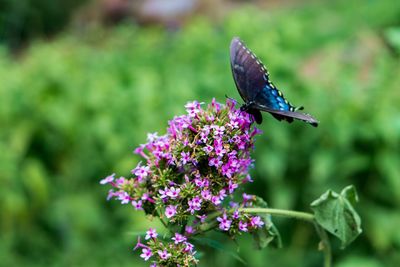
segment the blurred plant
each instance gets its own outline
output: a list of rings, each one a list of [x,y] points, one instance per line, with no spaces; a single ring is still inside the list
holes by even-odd
[[[352,241],[361,233],[360,220],[352,205],[358,200],[353,187],[346,188],[341,195],[329,191],[311,205],[316,215],[292,211],[268,209],[265,201],[257,197],[243,193],[242,199],[235,201],[234,192],[242,185],[253,180],[247,172],[252,163],[250,153],[253,149],[254,136],[261,133],[256,127],[252,127],[253,118],[247,113],[235,108],[235,101],[228,98],[225,106],[213,100],[204,110],[198,101],[188,103],[185,107],[188,113],[170,120],[166,135],[148,134],[147,143],[140,146],[134,151],[147,161],[144,166],[141,162],[131,171],[134,177],[129,179],[122,177],[115,179],[115,173],[101,180],[99,184],[109,184],[114,188],[109,191],[107,199],[114,198],[125,204],[130,204],[137,210],[144,210],[146,214],[159,218],[165,227],[175,236],[171,238],[175,243],[164,243],[157,239],[158,234],[153,228],[146,232],[147,245],[140,242],[140,238],[135,248],[142,248],[141,257],[146,261],[152,258],[153,266],[188,266],[197,264],[193,245],[187,241],[191,237],[202,234],[210,230],[222,231],[233,239],[245,232],[252,234],[259,248],[263,248],[276,238],[279,239],[279,234],[273,224],[270,215],[281,215],[306,220],[314,223],[320,236],[325,254],[325,266],[330,266],[331,258],[330,246],[324,228],[342,240],[343,247]]]

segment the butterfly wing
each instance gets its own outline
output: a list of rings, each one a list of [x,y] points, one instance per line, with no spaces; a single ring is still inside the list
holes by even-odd
[[[297,119],[308,123],[315,127],[317,127],[319,122],[313,117],[309,114],[292,111],[279,110],[271,109],[265,106],[257,104],[251,104],[249,109],[256,109],[268,112],[273,116],[279,121],[284,120],[288,121],[290,123],[294,120],[292,119]]]
[[[276,88],[269,79],[269,74],[265,67],[252,51],[246,47],[242,41],[237,36],[231,40],[230,50],[231,68],[236,86],[242,98],[248,107],[247,108],[252,115],[256,114],[255,110],[259,109],[270,113],[277,119],[292,122],[294,118],[308,122],[315,127],[318,123],[314,118],[307,114],[300,113],[295,111],[303,108],[297,108],[292,105],[286,100],[281,91]],[[257,123],[262,122],[262,117],[257,114]]]
[[[261,63],[250,50],[246,48],[246,47],[238,37],[232,39],[230,47],[230,52],[231,68],[235,83],[238,90],[242,98],[246,103],[253,101],[258,93],[265,85],[266,80],[268,80],[268,76],[267,72],[264,68]]]

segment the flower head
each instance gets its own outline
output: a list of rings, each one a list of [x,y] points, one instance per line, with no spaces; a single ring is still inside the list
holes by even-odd
[[[100,184],[102,184],[105,185],[103,184],[112,183],[110,182],[114,181],[115,177],[115,173],[113,174],[108,176],[100,181]]]
[[[170,239],[174,240],[174,243],[177,244],[178,244],[187,240],[186,237],[178,233],[175,233],[175,236]]]
[[[160,250],[158,251],[157,252],[159,256],[162,260],[165,260],[169,258],[170,256],[171,258],[171,253],[170,253],[166,250],[165,249],[161,251]]]
[[[157,238],[158,235],[155,229],[151,228],[146,232],[146,234],[145,239],[147,240],[151,238]]]
[[[152,249],[147,248],[143,248],[142,250],[142,254],[139,256],[142,257],[146,262],[153,254],[151,250]]]
[[[171,218],[171,217],[175,216],[175,215],[177,211],[177,206],[170,205],[166,207],[165,215],[167,218]]]
[[[214,98],[209,105],[195,101],[185,104],[186,114],[177,116],[170,120],[165,134],[152,133],[148,134],[146,143],[142,144],[133,151],[143,159],[131,170],[132,178],[115,178],[115,173],[101,180],[100,184],[109,184],[113,188],[109,191],[108,198],[118,199],[123,204],[131,203],[136,210],[142,210],[149,214],[160,217],[169,225],[181,225],[185,223],[185,231],[174,235],[168,245],[157,239],[158,233],[151,227],[146,233],[147,245],[141,244],[136,246],[142,248],[141,257],[147,261],[150,257],[154,256],[153,264],[161,266],[167,262],[172,266],[185,264],[196,265],[197,259],[193,256],[196,252],[192,244],[188,242],[188,238],[195,232],[200,232],[200,224],[210,223],[216,217],[207,215],[216,212],[223,213],[216,219],[219,225],[219,229],[231,235],[241,232],[250,232],[264,224],[260,217],[247,215],[236,211],[232,213],[226,212],[233,207],[237,209],[254,203],[254,196],[243,194],[243,201],[230,206],[233,200],[233,195],[243,183],[252,181],[249,172],[253,162],[251,155],[254,145],[254,138],[259,132],[253,125],[253,118],[247,113],[241,111],[233,100],[227,99],[226,104],[217,103]]]
[[[225,212],[222,217],[218,217],[217,220],[219,223],[220,221],[219,228],[224,231],[228,231],[229,230],[231,226],[232,220],[230,220],[227,218],[227,214]]]

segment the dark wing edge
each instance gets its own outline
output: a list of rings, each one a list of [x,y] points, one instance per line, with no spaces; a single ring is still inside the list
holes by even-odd
[[[297,119],[308,123],[315,127],[317,127],[319,123],[315,118],[308,114],[304,113],[288,111],[277,110],[271,109],[261,105],[253,104],[252,107],[263,111],[271,113],[273,115],[278,115],[279,120],[279,116]],[[290,120],[287,121],[291,122]]]
[[[230,60],[232,67],[234,63],[233,60],[237,52],[239,43],[241,43],[241,41],[239,37],[233,37],[230,44]]]

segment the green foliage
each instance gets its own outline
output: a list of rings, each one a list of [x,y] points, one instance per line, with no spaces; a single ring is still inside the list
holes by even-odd
[[[253,235],[255,247],[259,249],[263,249],[268,246],[272,247],[281,248],[282,246],[282,242],[280,234],[273,222],[270,214],[265,213],[261,213],[257,215],[259,215],[262,219],[264,223],[265,223],[263,227],[258,229]],[[268,208],[267,203],[261,198],[256,196],[255,202],[253,206],[255,208]]]
[[[361,226],[361,220],[354,207],[353,206],[358,200],[357,194],[353,186],[345,187],[340,194],[333,191],[329,190],[316,200],[311,203],[311,207],[314,212],[316,222],[326,230],[340,239],[342,243],[342,248],[347,246],[356,239],[358,235],[362,233]]]
[[[6,44],[11,48],[15,49],[25,46],[25,42],[34,37],[39,36],[46,36],[46,37],[59,31],[68,23],[72,12],[86,1],[72,0],[0,0],[0,44]]]
[[[11,59],[1,50],[0,55],[0,207],[1,263],[7,266],[80,265],[84,266],[115,265],[139,266],[140,259],[131,252],[134,237],[125,233],[145,230],[149,225],[143,215],[113,202],[106,203],[104,188],[98,186],[99,179],[113,172],[127,175],[139,160],[130,151],[144,141],[147,132],[162,131],[168,119],[184,112],[183,106],[188,100],[210,101],[214,95],[221,102],[226,95],[239,99],[230,73],[228,45],[233,36],[240,36],[265,63],[275,84],[294,105],[302,105],[322,123],[316,129],[300,122],[289,124],[275,120],[267,114],[261,127],[264,133],[256,142],[255,183],[248,190],[265,198],[271,207],[308,211],[309,202],[328,189],[338,190],[348,184],[354,184],[358,191],[360,200],[358,207],[365,231],[351,246],[351,250],[337,251],[335,256],[338,266],[396,266],[400,260],[400,234],[398,230],[400,209],[400,127],[399,104],[400,62],[388,42],[387,29],[400,26],[399,5],[396,1],[340,1],[324,5],[318,4],[278,10],[247,8],[234,11],[216,26],[203,18],[194,18],[178,32],[167,32],[158,28],[137,28],[130,25],[106,31],[93,32],[84,36],[70,35],[45,43],[37,42],[18,60]],[[241,240],[240,256],[251,266],[300,266],[320,266],[321,256],[315,248],[317,240],[308,224],[278,221],[285,249],[255,251],[248,239]],[[242,266],[239,262],[211,249],[206,249],[201,266]]]

